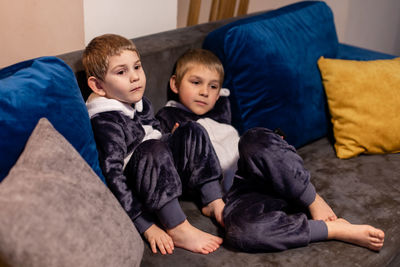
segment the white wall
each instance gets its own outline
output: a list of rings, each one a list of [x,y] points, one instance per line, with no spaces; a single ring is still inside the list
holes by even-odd
[[[325,0],[332,10],[334,14],[336,30],[340,42],[400,56],[400,0],[339,0]],[[252,8],[262,10],[260,5],[265,5],[271,1],[255,0],[250,0],[249,12]],[[287,0],[274,0],[274,8],[298,1]]]
[[[133,38],[176,28],[177,14],[177,0],[111,0],[84,0],[84,18],[85,40],[85,44],[95,37],[102,34],[109,33],[119,34],[128,38]]]
[[[332,8],[336,17],[344,22],[337,29],[340,41],[361,46],[383,52],[400,55],[400,0],[382,0],[378,1],[374,0],[347,0],[347,12],[339,13],[338,8],[340,11],[339,1],[330,0],[326,1]]]

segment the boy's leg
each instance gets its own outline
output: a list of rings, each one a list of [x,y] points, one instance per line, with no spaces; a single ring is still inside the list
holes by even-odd
[[[306,208],[314,201],[316,194],[314,186],[310,183],[310,173],[304,168],[302,159],[296,152],[295,148],[282,139],[280,136],[265,128],[254,128],[247,131],[241,138],[239,144],[239,151],[240,157],[238,162],[239,174],[252,182],[261,186],[283,198],[289,200],[294,200]]]
[[[382,247],[384,242],[384,232],[381,230],[369,225],[359,225],[351,224],[344,219],[340,219],[325,222],[321,220],[309,220],[304,213],[300,213],[289,215],[285,212],[288,203],[284,200],[275,198],[255,191],[248,188],[239,188],[236,183],[226,197],[226,205],[224,210],[224,214],[226,234],[226,241],[235,247],[241,250],[250,252],[271,251],[279,251],[291,248],[305,246],[312,242],[323,241],[329,239],[338,240],[368,248],[375,251],[379,251]]]
[[[147,211],[159,215],[161,224],[167,228],[172,228],[184,221],[186,217],[179,204],[178,199],[182,191],[182,187],[181,182],[174,166],[172,156],[166,144],[158,140],[147,140],[139,145],[135,150],[131,158],[124,171],[128,179],[129,186],[134,189],[134,191]]]
[[[241,138],[239,145],[240,154],[238,175],[230,192],[226,197],[226,204],[224,212],[224,218],[227,230],[227,240],[239,248],[253,251],[262,250],[283,250],[293,247],[305,246],[310,242],[314,242],[327,239],[327,226],[322,220],[309,220],[304,213],[289,215],[293,209],[291,205],[295,202],[305,208],[316,202],[317,196],[314,187],[310,182],[310,173],[304,169],[302,160],[293,147],[289,145],[279,136],[266,128],[255,128],[246,132]]]
[[[169,138],[168,142],[174,157],[176,167],[183,183],[185,187],[200,193],[201,201],[203,207],[203,214],[210,216],[215,216],[218,222],[222,224],[222,212],[224,205],[222,198],[222,189],[220,185],[220,179],[222,179],[222,171],[219,162],[208,135],[204,128],[196,122],[188,122],[179,126]]]
[[[169,148],[167,144],[159,140],[148,140],[139,145],[133,154],[131,159],[126,167],[125,172],[131,175],[129,181],[145,207],[149,211],[155,213],[163,226],[167,229],[167,233],[171,236],[175,246],[181,247],[191,251],[200,253],[207,254],[216,250],[222,242],[222,239],[199,230],[191,225],[186,219],[179,203],[178,198],[181,194],[182,188],[179,176],[174,166],[174,162]]]
[[[302,158],[297,153],[294,147],[290,145],[279,136],[268,129],[264,128],[253,128],[246,132],[242,137],[239,144],[239,148],[240,158],[238,164],[239,170],[239,174],[252,180],[251,183],[256,183],[283,198],[294,202],[304,207],[308,207],[313,219],[318,220],[333,220],[337,218],[333,211],[325,201],[316,193],[315,189],[310,180],[310,174],[304,167]]]
[[[225,240],[238,249],[250,252],[273,251],[280,251],[296,247],[307,246],[310,242],[322,240],[326,239],[327,235],[326,224],[322,221],[314,221],[308,220],[307,216],[303,213],[299,213],[288,215],[286,212],[288,208],[288,203],[284,200],[258,192],[247,185],[243,187],[235,181],[233,187],[226,197],[226,205],[224,211],[224,217],[226,233]]]
[[[296,152],[294,148],[290,146],[278,136],[267,129],[258,128],[250,130],[242,136],[239,146],[240,151],[239,174],[231,190],[226,197],[226,203],[224,214],[227,234],[226,239],[240,249],[253,251],[262,250],[283,250],[291,247],[304,246],[311,242],[321,241],[327,239],[335,239],[359,245],[377,251],[383,246],[384,238],[383,231],[368,225],[353,225],[342,219],[338,219],[326,202],[317,194],[310,182],[308,171],[304,169],[302,160]],[[305,214],[288,215],[285,213],[287,201],[296,200],[305,207],[308,207],[312,216],[315,220],[308,220]],[[259,189],[269,187],[267,192]]]
[[[268,129],[264,128],[254,128],[247,131],[241,138],[239,145],[240,158],[238,164],[239,170],[238,174],[243,176],[247,179],[251,179],[251,183],[256,183],[283,198],[294,202],[309,209],[312,219],[328,221],[337,219],[335,214],[328,204],[317,194],[314,187],[310,181],[310,174],[304,167],[302,158],[297,153],[294,147],[290,145],[279,136]]]

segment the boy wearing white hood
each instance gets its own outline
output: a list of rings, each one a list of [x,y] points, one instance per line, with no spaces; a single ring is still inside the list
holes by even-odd
[[[84,52],[82,61],[88,78],[88,84],[93,92],[86,102],[99,154],[100,164],[108,186],[127,213],[140,233],[147,239],[154,253],[159,249],[162,254],[171,254],[175,246],[206,255],[216,250],[222,242],[221,238],[204,232],[196,228],[189,223],[179,204],[178,198],[182,193],[182,187],[195,191],[201,200],[203,214],[214,217],[222,224],[222,211],[224,207],[219,181],[222,177],[220,165],[205,130],[194,123],[187,123],[174,128],[173,133],[162,134],[158,121],[154,117],[150,101],[143,97],[146,84],[146,77],[142,67],[139,54],[133,42],[119,35],[107,34],[95,38],[89,43]]]

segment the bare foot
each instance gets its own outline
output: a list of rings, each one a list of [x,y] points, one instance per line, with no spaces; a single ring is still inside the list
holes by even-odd
[[[328,239],[334,239],[358,245],[375,251],[379,251],[382,247],[384,243],[384,232],[381,230],[376,228],[369,225],[358,225],[352,224],[347,221],[343,219],[336,219],[338,220],[326,222],[328,229]]]
[[[209,234],[198,229],[193,226],[186,220],[184,222],[175,227],[166,231],[171,236],[175,246],[180,247],[193,252],[204,254],[208,254],[217,250],[222,243],[223,240],[219,237]]]
[[[222,213],[225,206],[225,204],[222,199],[216,199],[208,204],[208,205],[203,207],[202,209],[202,213],[206,216],[210,217],[214,217],[221,226],[224,226],[223,217]]]
[[[174,246],[172,238],[163,230],[156,225],[154,224],[148,228],[144,233],[144,236],[149,243],[152,251],[153,253],[157,253],[157,246],[163,256],[164,255],[168,253],[168,254],[172,254],[174,249]]]
[[[336,215],[331,208],[318,193],[316,196],[314,202],[310,204],[309,209],[311,216],[313,220],[322,220],[326,222],[331,221],[333,221],[337,219]]]

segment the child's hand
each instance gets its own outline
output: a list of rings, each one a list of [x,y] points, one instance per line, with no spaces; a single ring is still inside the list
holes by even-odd
[[[149,243],[151,247],[153,253],[157,253],[157,247],[164,256],[167,252],[168,254],[172,254],[174,249],[174,245],[171,237],[163,230],[156,225],[154,224],[148,228],[144,233],[144,236]]]
[[[179,123],[175,123],[175,124],[172,129],[171,132],[171,133],[175,133],[173,132],[179,127]]]

